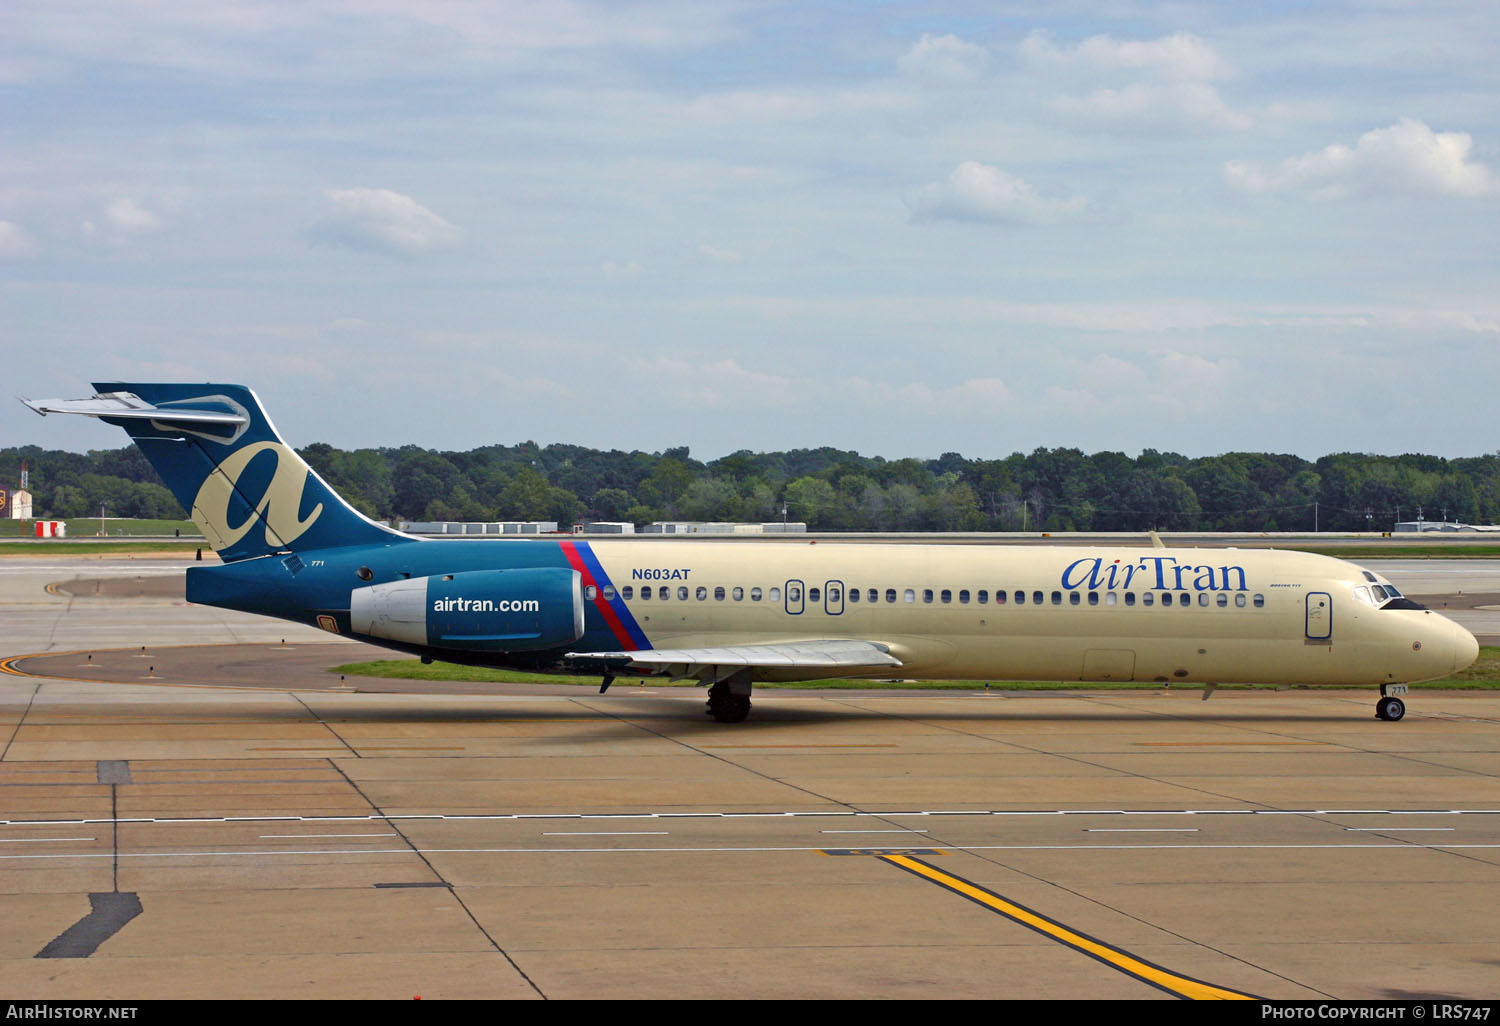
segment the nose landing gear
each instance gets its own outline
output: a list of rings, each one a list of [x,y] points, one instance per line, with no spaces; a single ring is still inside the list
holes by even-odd
[[[1395,695],[1405,694],[1407,690],[1405,685],[1381,685],[1381,697],[1377,702],[1375,715],[1379,719],[1392,722],[1401,720],[1405,714],[1405,706],[1403,701]]]

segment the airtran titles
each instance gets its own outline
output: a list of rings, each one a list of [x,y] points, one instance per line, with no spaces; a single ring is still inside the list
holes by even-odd
[[[1110,562],[1104,557],[1081,558],[1068,565],[1061,574],[1061,586],[1066,589],[1129,589],[1133,582],[1139,587],[1163,590],[1248,591],[1244,567],[1236,565],[1191,565],[1171,556],[1142,556],[1132,563],[1116,559]]]

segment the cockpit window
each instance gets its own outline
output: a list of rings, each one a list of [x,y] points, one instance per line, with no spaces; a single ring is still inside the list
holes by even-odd
[[[1362,573],[1366,580],[1372,583],[1376,582],[1377,578],[1370,572],[1362,569]]]
[[[1366,598],[1363,594],[1367,589],[1362,586],[1354,588],[1355,596],[1369,602],[1377,608],[1384,610],[1422,610],[1426,607],[1407,598],[1395,587],[1387,583],[1372,583],[1369,587],[1370,596]]]

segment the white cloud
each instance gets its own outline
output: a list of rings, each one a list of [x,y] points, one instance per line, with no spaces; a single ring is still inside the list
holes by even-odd
[[[937,85],[962,85],[977,81],[986,70],[990,54],[984,47],[965,42],[952,34],[936,37],[924,33],[920,40],[906,53],[897,60],[898,71],[904,76]]]
[[[1201,82],[1184,81],[1165,84],[1130,84],[1119,89],[1107,88],[1096,90],[1083,98],[1064,96],[1055,101],[1054,108],[1073,124],[1108,131],[1132,131],[1184,128],[1243,130],[1251,127],[1251,119],[1230,109],[1213,87]]]
[[[742,259],[742,255],[736,251],[716,247],[705,244],[699,247],[700,254],[716,262],[725,263],[731,263],[738,262]]]
[[[1340,199],[1353,196],[1398,193],[1423,193],[1461,197],[1477,197],[1495,192],[1500,181],[1487,167],[1471,160],[1472,138],[1464,132],[1435,132],[1422,121],[1407,119],[1363,134],[1353,149],[1338,142],[1315,152],[1284,160],[1271,171],[1247,162],[1231,161],[1225,165],[1225,176],[1232,185],[1251,193],[1304,193],[1319,199]]]
[[[326,192],[332,212],[310,230],[316,240],[347,247],[408,257],[419,256],[454,245],[462,235],[457,228],[408,196],[385,189],[355,188]]]
[[[709,124],[728,124],[742,131],[747,122],[783,123],[806,121],[832,116],[844,118],[872,112],[887,113],[908,109],[914,104],[911,98],[896,91],[872,87],[829,91],[792,89],[778,90],[738,90],[702,95],[683,106],[683,116]]]
[[[34,249],[33,243],[26,232],[18,225],[13,222],[5,220],[0,220],[0,259],[17,259],[30,255]]]
[[[1070,48],[1056,46],[1046,33],[1038,31],[1028,35],[1019,48],[1020,61],[1034,72],[1066,80],[1073,88],[1094,86],[1084,94],[1073,92],[1060,96],[1050,105],[1065,121],[1081,128],[1119,133],[1197,130],[1242,130],[1249,127],[1252,119],[1229,108],[1212,82],[1232,76],[1233,68],[1201,38],[1182,32],[1146,41],[1117,40],[1103,35],[1091,37]]]
[[[1034,31],[1027,36],[1020,46],[1020,55],[1023,62],[1036,68],[1072,74],[1106,75],[1122,71],[1145,72],[1174,81],[1191,80],[1204,81],[1228,77],[1232,72],[1230,65],[1199,37],[1183,32],[1147,41],[1117,40],[1105,34],[1089,37],[1071,49],[1056,47],[1046,32]]]
[[[600,267],[606,277],[612,279],[631,277],[644,273],[644,267],[636,261],[620,261],[608,260]]]
[[[161,219],[131,198],[121,197],[110,202],[106,210],[106,219],[111,226],[123,235],[139,234],[159,230],[162,226]]]
[[[956,167],[946,182],[928,184],[907,197],[905,201],[911,212],[912,221],[921,222],[941,219],[1022,225],[1043,225],[1078,219],[1087,213],[1090,204],[1086,197],[1076,196],[1059,199],[1044,196],[1028,183],[997,168],[967,160]]]

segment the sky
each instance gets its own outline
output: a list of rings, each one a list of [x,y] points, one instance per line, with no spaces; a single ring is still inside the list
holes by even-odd
[[[8,0],[0,9],[0,352],[10,395],[80,398],[98,381],[216,381],[251,385],[290,443],[461,449],[527,440],[653,451],[687,444],[695,457],[829,445],[879,456],[998,458],[1044,446],[1116,451],[1484,454],[1500,447],[1500,5],[1469,2],[771,2],[380,0]],[[0,404],[0,444],[83,450],[123,446],[124,434],[85,418],[38,417],[9,399]]]

